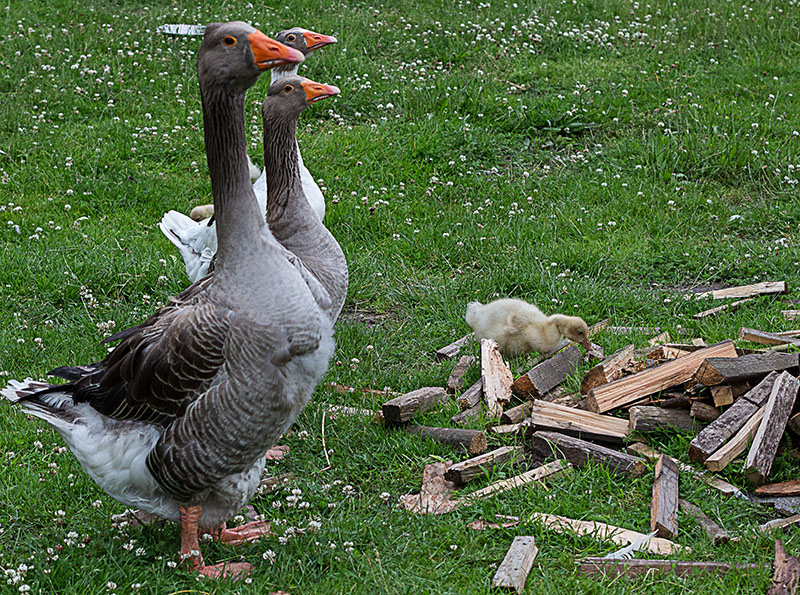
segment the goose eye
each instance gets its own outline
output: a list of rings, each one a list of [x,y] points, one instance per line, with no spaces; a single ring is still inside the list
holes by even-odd
[[[291,92],[295,89],[294,88],[292,85],[288,84],[286,86],[285,84],[284,91],[287,93]]]
[[[237,44],[237,40],[235,37],[231,36],[227,36],[223,39],[223,43],[228,46],[231,47],[235,46]]]
[[[296,35],[294,34],[289,34],[287,37],[287,41],[288,41],[292,42],[296,40]]]

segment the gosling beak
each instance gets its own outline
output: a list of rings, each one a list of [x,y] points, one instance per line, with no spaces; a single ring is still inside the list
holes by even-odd
[[[336,37],[319,34],[312,31],[306,31],[302,33],[305,40],[308,51],[312,51],[337,42],[338,41]]]
[[[255,31],[248,36],[255,63],[259,69],[264,70],[273,68],[277,66],[281,66],[300,63],[304,61],[304,55],[299,51],[288,47],[268,37],[259,31]]]
[[[587,338],[583,341],[579,343],[588,350],[591,350],[592,346],[592,345],[589,339]]]
[[[309,103],[312,103],[331,96],[338,95],[340,91],[339,87],[319,83],[306,79],[301,83],[306,94],[306,98]]]

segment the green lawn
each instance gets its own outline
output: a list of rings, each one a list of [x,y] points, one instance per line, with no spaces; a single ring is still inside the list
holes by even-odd
[[[198,38],[168,38],[156,32],[158,24],[242,19],[270,34],[298,24],[339,38],[339,43],[309,58],[301,74],[341,87],[342,95],[306,110],[299,129],[305,161],[327,194],[326,224],[342,245],[350,266],[350,292],[337,329],[337,353],[323,382],[405,391],[444,383],[453,363],[436,363],[431,352],[468,332],[462,317],[467,301],[514,296],[594,322],[690,329],[710,343],[735,336],[741,325],[770,330],[789,329],[779,310],[790,308],[798,286],[800,139],[799,2],[652,1],[591,2],[458,1],[332,2],[302,0],[273,7],[230,2],[179,9],[166,2],[31,0],[0,6],[0,379],[42,377],[53,367],[103,358],[102,336],[140,321],[187,284],[179,256],[155,225],[167,209],[188,210],[210,200],[195,63]],[[124,510],[89,479],[55,433],[4,402],[0,429],[0,567],[10,582],[0,592],[63,593],[287,592],[300,593],[484,593],[514,535],[535,535],[540,552],[525,593],[761,593],[769,584],[770,569],[738,576],[623,580],[588,578],[576,574],[573,559],[615,550],[613,543],[553,534],[534,524],[477,533],[466,526],[473,519],[541,511],[606,522],[648,532],[652,474],[633,481],[614,478],[601,469],[574,470],[542,487],[518,490],[440,517],[411,516],[395,506],[400,495],[419,490],[423,465],[464,455],[357,417],[326,417],[324,437],[332,465],[327,469],[322,443],[323,402],[377,408],[380,401],[361,393],[339,394],[321,385],[288,438],[292,456],[271,468],[296,477],[252,504],[278,524],[276,535],[240,550],[207,544],[206,559],[212,563],[240,556],[257,567],[247,583],[200,584],[174,565],[179,545],[178,526],[118,527],[110,517]],[[680,491],[742,540],[715,548],[694,522],[682,516],[678,542],[692,548],[686,559],[771,563],[774,539],[753,532],[773,512],[752,503],[727,499],[684,477]],[[704,284],[732,285],[784,279],[796,290],[786,298],[762,298],[736,312],[698,323],[691,315],[711,305],[684,300],[682,291]],[[254,160],[260,162],[260,103],[268,85],[264,79],[249,94],[247,116]],[[650,444],[685,461],[689,437],[664,434]],[[428,425],[447,425],[457,406],[419,418]],[[780,457],[773,479],[797,477],[797,464]],[[597,339],[610,354],[630,338],[603,334]],[[740,459],[723,475],[744,488]],[[784,535],[790,554],[800,551],[800,531]],[[477,485],[519,472],[505,465]],[[514,442],[492,436],[491,446]]]

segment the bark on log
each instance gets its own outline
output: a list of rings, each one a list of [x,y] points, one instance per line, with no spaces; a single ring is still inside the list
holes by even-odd
[[[410,433],[415,434],[432,439],[446,445],[458,448],[463,448],[469,455],[473,456],[487,451],[487,440],[484,432],[477,430],[458,428],[445,428],[410,425],[405,428]]]
[[[485,404],[481,401],[470,408],[463,410],[459,413],[451,417],[451,422],[460,425],[465,425],[470,420],[481,416],[486,411]]]
[[[439,387],[424,387],[395,398],[383,404],[382,408],[383,416],[387,423],[402,423],[407,421],[417,414],[426,411],[447,400],[447,395],[444,389]]]
[[[630,430],[643,433],[654,432],[667,429],[676,429],[685,432],[692,432],[695,428],[695,423],[693,418],[688,411],[679,409],[663,409],[658,407],[648,406],[635,406],[630,408],[629,423]]]
[[[774,578],[768,590],[768,595],[795,595],[800,589],[800,558],[788,555],[781,540],[776,540],[775,545],[775,557],[773,566],[774,570]]]
[[[517,447],[505,446],[453,465],[446,470],[445,475],[445,479],[459,484],[463,484],[477,477],[483,476],[487,470],[499,464],[522,457],[524,448],[520,446]]]
[[[679,471],[675,461],[665,455],[660,456],[655,467],[655,479],[653,485],[651,505],[651,518],[650,527],[659,537],[668,538],[673,538],[677,535],[678,527],[678,519],[677,515],[678,507]]]
[[[750,440],[757,430],[762,420],[766,405],[758,409],[753,415],[734,436],[729,439],[722,447],[708,457],[705,461],[706,468],[713,472],[717,472],[723,469],[746,449]]]
[[[593,388],[613,381],[621,377],[623,373],[623,368],[630,363],[633,357],[634,348],[634,344],[629,344],[616,352],[592,368],[585,374],[581,383],[580,390],[581,394],[586,395]]]
[[[467,344],[473,337],[472,332],[444,347],[436,351],[435,356],[437,360],[452,359],[456,357],[459,353],[461,348]]]
[[[483,395],[483,383],[482,379],[480,379],[472,385],[460,395],[456,398],[457,402],[462,409],[469,409],[481,402]]]
[[[512,385],[513,392],[522,397],[540,398],[564,381],[566,377],[572,374],[578,369],[582,362],[581,352],[576,346],[572,345],[559,352],[552,357],[537,365],[514,381]]]
[[[566,459],[577,467],[584,467],[591,461],[598,465],[602,465],[617,474],[629,474],[633,477],[642,477],[646,472],[646,467],[643,460],[637,457],[569,436],[554,432],[536,431],[527,438],[527,442],[532,451],[544,458],[552,456]]]
[[[718,418],[721,414],[719,410],[715,407],[702,402],[703,401],[694,401],[689,412],[692,417],[702,422],[706,422],[707,423],[712,422]]]
[[[698,369],[693,381],[709,386],[725,383],[730,383],[762,378],[772,371],[792,370],[796,372],[798,368],[798,353],[781,353],[770,351],[767,352],[745,355],[738,357],[712,357],[707,359]]]
[[[448,392],[453,393],[463,388],[464,384],[464,378],[475,361],[475,357],[471,355],[466,355],[460,357],[458,362],[451,373],[447,381],[447,386]]]

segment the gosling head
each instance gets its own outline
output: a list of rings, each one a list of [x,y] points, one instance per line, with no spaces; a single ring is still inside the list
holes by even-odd
[[[581,345],[588,349],[592,348],[588,337],[588,327],[585,321],[581,317],[567,316],[561,316],[556,322],[558,329],[564,337]]]

